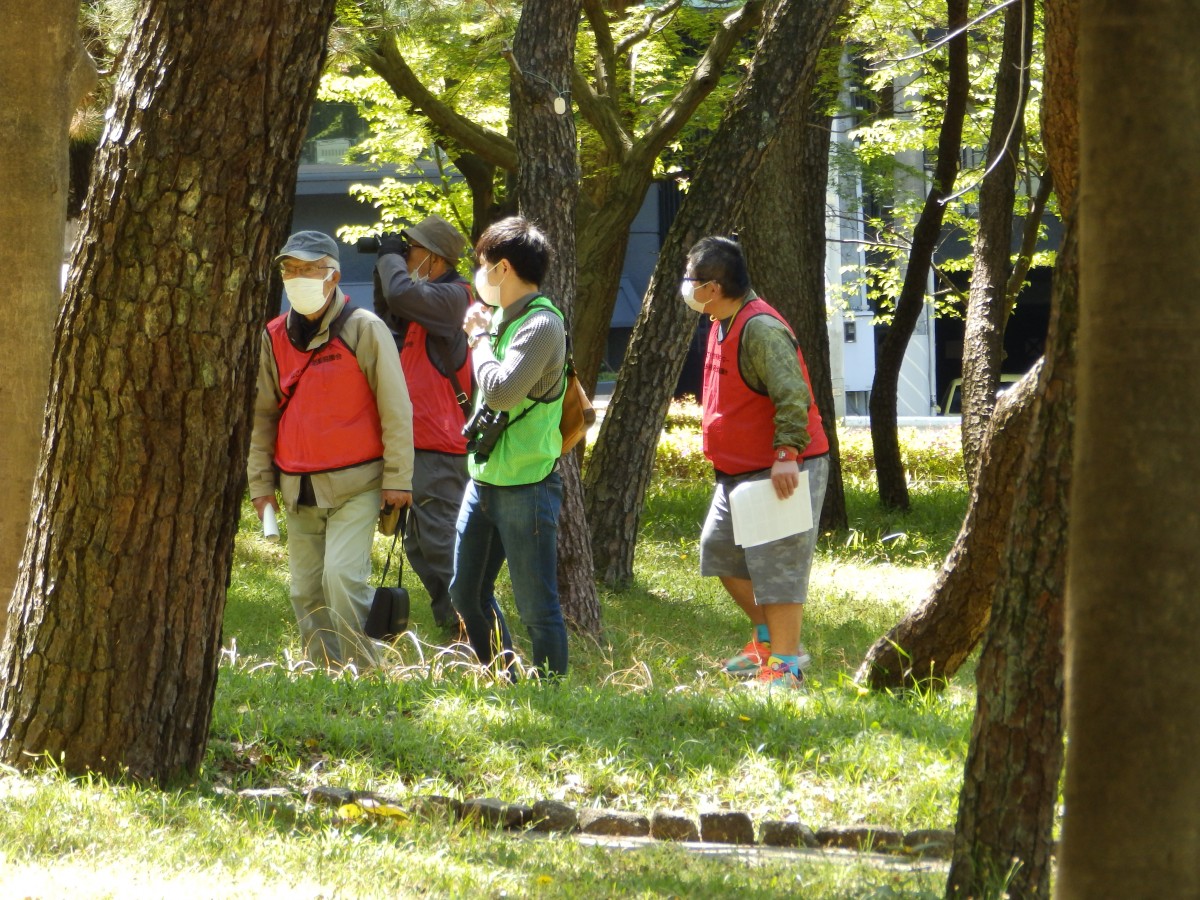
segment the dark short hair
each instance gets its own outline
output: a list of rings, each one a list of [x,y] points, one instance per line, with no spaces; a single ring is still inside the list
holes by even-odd
[[[475,246],[475,258],[481,263],[485,259],[493,266],[502,259],[508,261],[522,281],[540,285],[548,268],[552,253],[548,239],[539,228],[523,216],[510,216],[491,225],[480,236]]]
[[[742,248],[738,242],[730,238],[718,236],[708,236],[699,240],[688,253],[686,274],[698,282],[715,282],[727,298],[741,298],[751,290],[751,284]]]

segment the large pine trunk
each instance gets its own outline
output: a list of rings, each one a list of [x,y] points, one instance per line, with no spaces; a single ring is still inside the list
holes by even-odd
[[[947,0],[947,28],[952,35],[947,44],[949,75],[946,106],[939,135],[936,163],[929,191],[914,230],[903,281],[890,326],[877,349],[876,366],[869,403],[872,443],[881,505],[890,508],[905,509],[909,507],[908,487],[899,445],[897,404],[900,371],[909,342],[925,302],[928,279],[944,216],[944,199],[952,193],[958,171],[964,118],[967,106],[969,89],[967,20],[968,0]]]
[[[569,84],[581,0],[531,0],[525,3],[514,41],[511,108],[518,155],[517,195],[520,212],[544,228],[556,253],[548,280],[543,286],[571,323],[575,294],[575,223],[579,178],[573,118],[553,111],[558,92],[551,86]],[[558,592],[565,619],[577,632],[596,637],[600,631],[600,605],[594,580],[588,528],[585,515],[578,454],[569,453],[558,464],[564,490],[558,537]]]
[[[240,505],[259,333],[267,312],[270,263],[290,219],[296,169],[334,0],[228,0],[201,5],[185,0],[146,0],[129,39],[55,338],[44,451],[35,486],[31,529],[0,655],[0,759],[11,765],[27,765],[43,754],[71,772],[95,771],[164,781],[199,766],[206,745],[220,648],[220,628]]]
[[[973,484],[984,434],[993,410],[1002,361],[1004,331],[1008,316],[1008,293],[1018,155],[1024,138],[1024,111],[1029,82],[1034,24],[1034,0],[1021,0],[1006,9],[1003,45],[995,86],[995,99],[987,153],[988,169],[983,177],[978,202],[978,229],[972,250],[973,264],[964,334],[962,383],[962,441],[964,464],[968,484]]]
[[[588,512],[597,572],[606,583],[623,584],[632,580],[634,555],[644,495],[651,476],[658,440],[697,319],[679,298],[678,285],[687,251],[703,235],[735,231],[742,222],[748,188],[792,103],[808,109],[820,50],[845,5],[844,0],[821,0],[809,3],[781,2],[766,15],[750,73],[728,108],[663,245],[601,432],[591,458],[586,479]]]
[[[73,110],[88,82],[77,30],[79,4],[74,0],[50,0],[34,5],[1,0],[0,13],[9,30],[0,71],[0,94],[6,101],[5,115],[0,119],[0,234],[5,236],[5,263],[19,287],[8,292],[13,305],[0,354],[0,406],[6,433],[0,444],[0,506],[5,512],[0,518],[0,629],[4,623],[26,535],[31,494],[38,462],[50,367],[52,327],[61,297],[60,280],[68,190],[68,131]]]
[[[1200,392],[1200,272],[1200,185],[1195,162],[1200,152],[1200,93],[1196,89],[1195,47],[1200,43],[1200,17],[1192,4],[1082,0],[1079,19],[1080,187],[1078,214],[1081,292],[1078,371],[1077,438],[1072,487],[1066,624],[1068,740],[1063,837],[1057,891],[1063,898],[1200,896],[1200,767],[1195,763],[1200,734],[1200,608],[1195,591],[1200,579],[1200,480],[1194,474],[1200,419],[1192,408]]]
[[[747,217],[742,239],[745,245],[748,265],[755,287],[794,327],[808,369],[814,395],[829,441],[829,477],[819,527],[824,531],[846,528],[848,523],[836,425],[825,287],[826,238],[825,213],[831,131],[823,101],[810,107],[794,104],[779,128],[779,137],[768,152],[750,190],[749,206],[755,213]]]
[[[1054,304],[1045,362],[1039,374],[1030,436],[1018,476],[1000,576],[992,593],[991,616],[977,672],[977,706],[959,803],[955,853],[948,881],[948,897],[990,897],[1003,883],[1012,897],[1049,897],[1053,822],[1063,758],[1063,634],[1068,506],[1072,460],[1078,306],[1078,262],[1074,232],[1070,231],[1060,254],[1055,273]]]

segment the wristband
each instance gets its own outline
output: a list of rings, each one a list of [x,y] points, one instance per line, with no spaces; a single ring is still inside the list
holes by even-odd
[[[488,337],[488,332],[480,330],[472,333],[468,337],[468,347],[473,350],[483,338]]]
[[[796,449],[791,447],[778,447],[775,452],[775,459],[778,461],[796,461],[799,455]]]

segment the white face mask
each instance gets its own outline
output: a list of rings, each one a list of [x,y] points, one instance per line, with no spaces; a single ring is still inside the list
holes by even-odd
[[[695,290],[697,285],[692,279],[684,279],[681,285],[680,291],[683,299],[686,305],[693,310],[699,313],[703,313],[706,307],[711,300],[700,302],[695,297]],[[710,283],[704,281],[700,286]]]
[[[474,283],[477,293],[483,303],[489,306],[496,307],[501,306],[500,295],[500,287],[507,276],[507,272],[498,285],[490,285],[489,276],[501,263],[497,263],[490,268],[483,266],[476,272]]]
[[[283,283],[286,296],[291,307],[300,315],[306,316],[313,315],[324,307],[327,299],[325,289],[327,283],[332,276],[332,269],[323,279],[311,278],[297,278],[285,279]]]
[[[420,270],[432,261],[432,257],[427,256],[415,269],[410,271],[410,279],[415,283],[420,284],[426,282],[429,276]]]

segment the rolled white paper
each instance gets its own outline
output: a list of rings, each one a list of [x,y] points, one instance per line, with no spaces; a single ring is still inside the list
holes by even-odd
[[[264,507],[262,520],[263,530],[263,534],[266,540],[270,542],[278,542],[280,538],[276,513],[273,505],[268,504]]]

